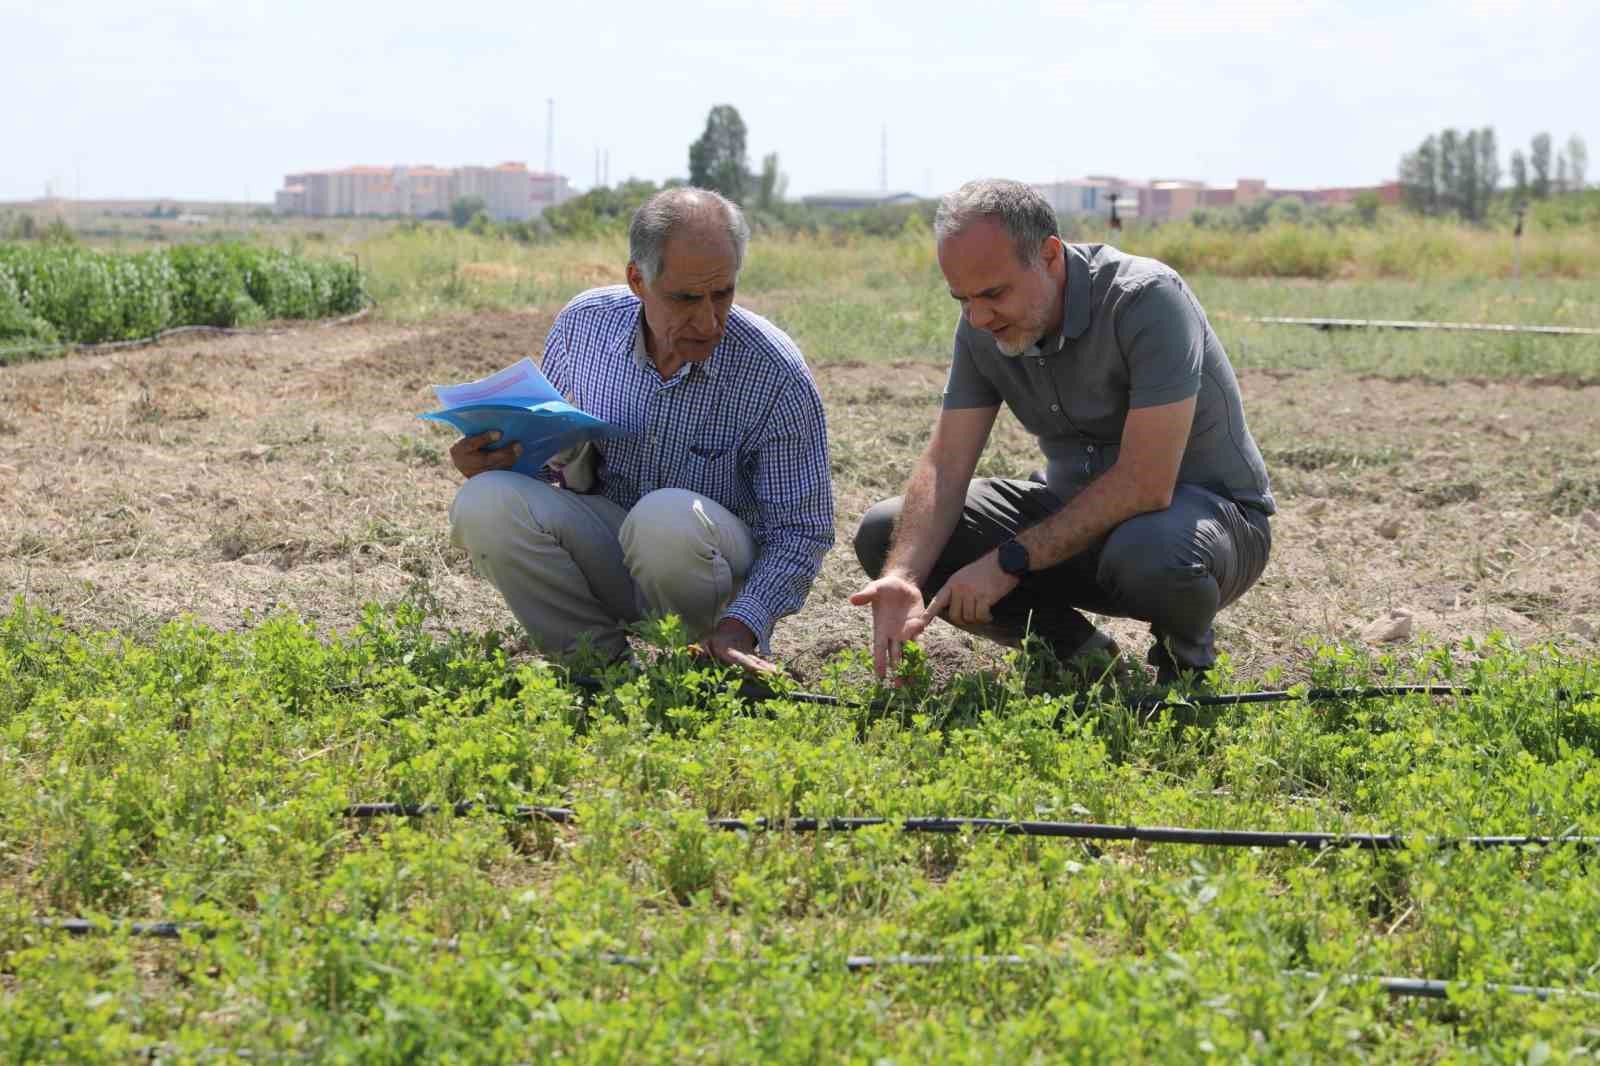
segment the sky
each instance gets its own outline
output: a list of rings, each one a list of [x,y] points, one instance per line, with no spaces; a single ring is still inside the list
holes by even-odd
[[[1220,186],[1256,176],[1279,188],[1373,184],[1393,177],[1401,154],[1444,126],[1496,128],[1503,160],[1543,129],[1560,145],[1574,132],[1591,144],[1590,181],[1600,180],[1600,4],[1593,0],[1243,3],[1029,0],[870,2],[863,0],[616,0],[610,3],[239,0],[209,4],[176,0],[0,0],[0,200],[62,196],[270,201],[286,172],[359,164],[545,163],[548,100],[554,99],[554,168],[582,189],[596,182],[596,152],[609,154],[609,179],[681,177],[710,107],[732,103],[747,123],[751,165],[775,150],[791,194],[878,187],[886,130],[888,187],[932,196],[979,175],[1043,181],[1094,174],[1203,180]]]

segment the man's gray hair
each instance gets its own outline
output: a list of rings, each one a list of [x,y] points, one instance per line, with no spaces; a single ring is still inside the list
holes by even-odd
[[[653,283],[663,269],[664,248],[671,234],[681,225],[708,211],[718,211],[726,228],[726,234],[733,247],[735,275],[741,268],[751,229],[738,206],[713,190],[684,186],[663,189],[649,198],[633,215],[629,229],[630,260],[638,266],[647,284]]]
[[[1024,266],[1033,266],[1039,261],[1043,242],[1049,236],[1059,236],[1059,224],[1054,209],[1037,190],[1027,184],[1013,180],[992,178],[970,181],[941,199],[934,221],[934,234],[939,243],[961,232],[974,222],[989,218],[999,223],[1012,239],[1018,258]]]

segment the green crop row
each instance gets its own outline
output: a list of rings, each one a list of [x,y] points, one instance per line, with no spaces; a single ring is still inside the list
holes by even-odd
[[[1311,666],[1316,684],[1427,679],[1473,686],[1472,696],[1285,703],[1137,718],[1110,701],[1061,698],[1034,663],[936,685],[915,654],[900,687],[868,693],[851,683],[862,664],[842,661],[813,682],[846,705],[738,699],[675,643],[642,669],[612,668],[602,694],[584,694],[545,664],[511,658],[495,634],[434,633],[418,610],[371,611],[349,634],[325,634],[282,614],[235,633],[179,621],[146,638],[74,631],[22,605],[0,615],[0,1061],[493,1061],[497,1062],[1568,1061],[1593,1056],[1600,1006],[1583,996],[1539,1002],[1494,991],[1506,981],[1596,990],[1600,918],[1591,857],[1568,847],[1522,852],[1428,848],[1424,835],[1600,831],[1600,703],[1571,697],[1600,683],[1597,664],[1498,644],[1398,664],[1325,648]],[[916,814],[1415,834],[1413,847],[1387,853],[1236,849],[900,833],[891,825],[843,834],[720,832],[710,816]],[[576,809],[577,825],[516,822],[487,812],[363,823],[340,817],[345,804],[370,800],[560,804]],[[1019,954],[1030,963],[846,972],[848,954]],[[1447,1003],[1389,1000],[1365,974],[1424,975],[1459,982]],[[115,932],[126,918],[194,922],[216,935],[152,943]],[[106,934],[75,940],[35,924],[38,915],[104,917]],[[618,967],[606,951],[651,961]]]
[[[237,327],[274,319],[311,319],[354,312],[365,302],[361,278],[352,262],[306,258],[269,248],[239,244],[187,245],[167,250],[127,254],[102,252],[70,244],[0,244],[0,347],[12,344],[90,343],[144,338],[171,327],[190,325]]]

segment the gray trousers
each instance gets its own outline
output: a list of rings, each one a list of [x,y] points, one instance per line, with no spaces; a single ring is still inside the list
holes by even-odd
[[[499,590],[516,617],[542,651],[569,653],[585,642],[609,658],[626,651],[626,624],[671,611],[682,619],[688,639],[697,641],[717,625],[721,612],[741,588],[755,557],[755,541],[744,523],[719,503],[684,489],[670,488],[653,491],[628,510],[602,496],[580,494],[509,471],[492,471],[473,476],[460,487],[451,507],[452,543],[469,551],[475,569]]]
[[[1097,632],[1081,611],[1148,621],[1156,642],[1150,661],[1159,666],[1164,654],[1179,668],[1204,670],[1216,660],[1213,621],[1219,610],[1242,595],[1262,575],[1272,541],[1267,516],[1193,484],[1178,484],[1169,508],[1128,519],[1095,545],[1060,564],[1031,574],[991,609],[993,624],[971,630],[1013,644],[1031,629],[1064,655],[1071,655]],[[1046,485],[1014,479],[976,479],[970,483],[961,519],[922,590],[929,601],[956,571],[1065,505]],[[874,579],[881,573],[902,503],[899,497],[876,504],[864,515],[853,541],[862,568]]]

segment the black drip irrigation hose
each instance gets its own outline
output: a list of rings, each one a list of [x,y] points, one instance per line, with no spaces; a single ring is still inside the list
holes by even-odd
[[[1323,687],[1301,690],[1268,690],[1237,693],[1183,695],[1168,693],[1107,702],[1141,712],[1182,707],[1219,707],[1288,702],[1302,700],[1308,702],[1343,702],[1409,696],[1471,696],[1479,690],[1470,686],[1409,684],[1401,685],[1332,688]],[[753,677],[734,682],[729,688],[742,697],[755,700],[774,699],[813,705],[881,709],[887,706],[887,700],[874,700],[861,704],[834,695],[802,691],[780,692]],[[572,686],[592,694],[606,691],[607,686],[601,679],[584,675],[573,675],[567,679]],[[1596,693],[1556,691],[1556,699],[1568,702],[1579,702],[1596,698]],[[1075,707],[1081,709],[1089,705],[1088,695],[1080,692],[1071,695]]]
[[[1227,847],[1300,848],[1317,851],[1347,848],[1372,851],[1405,849],[1417,841],[1432,849],[1544,848],[1566,846],[1585,851],[1600,849],[1600,836],[1477,835],[1462,837],[1418,837],[1402,834],[1243,830],[1002,819],[979,817],[910,817],[898,819],[859,817],[767,819],[708,818],[708,827],[735,832],[848,832],[887,825],[907,833],[958,834],[964,832],[996,832],[1002,835]],[[464,802],[453,805],[382,803],[353,804],[340,811],[344,818],[363,820],[385,817],[424,817],[448,812],[461,817],[478,810],[523,821],[545,821],[560,824],[577,824],[577,812],[565,807],[519,806],[512,807]]]
[[[1568,997],[1600,1001],[1600,993],[1574,988],[1488,982],[1474,985],[1437,979],[1350,974],[1335,978],[1344,985],[1376,982],[1381,990],[1395,997],[1446,999],[1452,987],[1475,988],[1506,995],[1530,996],[1539,1000]],[[842,965],[850,974],[898,968],[937,968],[959,966],[1016,966],[1047,965],[1061,960],[1050,956],[994,955],[895,954],[891,955],[848,955]],[[80,918],[59,919],[39,918],[32,923],[38,928],[79,936],[106,933],[158,939],[180,939],[186,934],[210,939],[218,931],[203,926],[171,922],[98,922]],[[653,957],[610,952],[578,955],[570,954],[547,956],[568,963],[594,962],[646,971],[658,965]],[[758,956],[738,959],[704,959],[710,965],[770,966],[770,960]],[[1325,975],[1317,971],[1287,970],[1282,975],[1312,981],[1325,980]],[[458,938],[433,941],[429,946],[452,951],[460,949]],[[809,964],[816,969],[825,969],[834,962],[812,959]],[[361,937],[362,943],[381,944],[386,937]],[[414,944],[429,943],[408,938],[397,938],[399,942]]]

